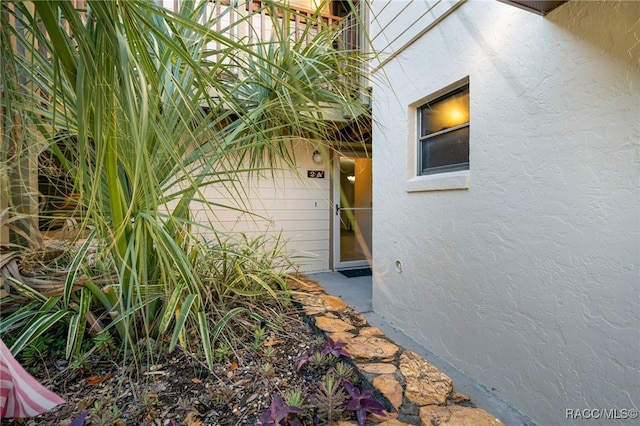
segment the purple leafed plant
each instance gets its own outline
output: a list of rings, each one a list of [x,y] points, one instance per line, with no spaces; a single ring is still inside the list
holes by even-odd
[[[371,397],[374,390],[372,388],[361,390],[347,380],[343,380],[343,384],[351,399],[344,404],[345,409],[356,412],[357,420],[359,426],[364,426],[365,424],[367,412],[380,415],[384,415],[384,411],[385,407],[379,402]]]
[[[279,394],[275,394],[268,410],[262,413],[259,422],[256,426],[302,426],[302,422],[297,418],[297,414],[302,414],[303,410],[297,407],[287,406]]]
[[[91,412],[87,411],[85,412],[84,412],[79,416],[73,420],[70,424],[70,426],[83,426],[87,417],[91,414],[89,413]]]
[[[347,343],[341,342],[335,342],[329,337],[326,341],[323,349],[322,354],[326,356],[331,355],[338,359],[342,355],[347,358],[351,358],[351,355],[343,348],[347,346]]]
[[[334,360],[341,357],[351,358],[351,355],[344,349],[348,344],[341,342],[334,342],[331,338],[327,338],[324,344],[321,348],[313,347],[308,348],[307,351],[298,358],[298,362],[296,370],[299,371],[303,365],[310,361],[313,361],[315,356],[319,354],[323,357],[327,357],[331,356],[334,358],[326,358],[330,360]]]
[[[295,371],[299,371],[305,363],[307,363],[311,358],[315,352],[314,347],[309,347],[306,352],[298,358],[298,363]]]

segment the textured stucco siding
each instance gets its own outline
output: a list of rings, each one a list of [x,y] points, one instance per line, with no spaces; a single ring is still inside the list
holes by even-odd
[[[613,420],[591,420],[587,422],[566,419],[566,409],[640,409],[640,42],[640,2],[572,0],[543,17],[498,2],[469,0],[386,64],[376,77],[373,97],[374,123],[374,310],[451,364],[542,425],[579,424],[635,424]],[[468,76],[470,84],[470,165],[468,189],[409,192],[408,180],[415,176],[414,104],[422,98]],[[396,271],[396,261],[402,263],[402,272]]]
[[[401,51],[403,47],[410,43],[422,33],[433,26],[448,13],[465,1],[463,0],[423,0],[419,1],[401,0],[370,0],[371,10],[371,22],[369,28],[369,35],[371,42],[375,44],[378,55],[372,59],[370,66],[374,69]]]

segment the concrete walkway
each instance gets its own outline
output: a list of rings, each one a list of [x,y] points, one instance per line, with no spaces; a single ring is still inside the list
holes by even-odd
[[[497,397],[484,387],[466,376],[423,346],[419,344],[396,328],[383,317],[373,312],[372,301],[372,276],[348,278],[337,272],[324,272],[306,275],[310,279],[323,286],[327,294],[340,298],[350,307],[363,315],[370,325],[379,328],[389,340],[401,347],[417,353],[443,373],[453,380],[454,386],[453,391],[467,395],[476,406],[490,413],[499,419],[506,425],[521,426],[519,425],[534,426],[535,424],[530,418],[522,414]]]

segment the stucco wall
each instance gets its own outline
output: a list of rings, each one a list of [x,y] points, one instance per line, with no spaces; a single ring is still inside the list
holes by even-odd
[[[567,420],[566,409],[640,409],[640,74],[639,70],[640,2],[597,2],[572,0],[543,17],[498,2],[469,0],[391,60],[378,72],[374,81],[388,80],[374,86],[374,205],[374,310],[541,425],[578,424],[617,424],[611,420]],[[426,187],[409,182],[415,177],[414,106],[422,98],[468,75],[470,86],[470,170],[454,183],[467,189],[407,192]],[[396,261],[402,262],[402,273],[396,270]]]
[[[466,0],[423,0],[419,1],[379,0],[370,0],[372,12],[369,33],[371,41],[375,44],[378,55],[372,59],[371,64],[372,68],[376,68],[394,56],[398,51],[435,25],[444,16],[452,11]]]

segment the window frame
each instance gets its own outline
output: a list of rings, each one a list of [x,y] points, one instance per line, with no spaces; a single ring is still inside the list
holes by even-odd
[[[470,86],[468,77],[452,84],[426,97],[417,105],[415,110],[416,124],[416,177],[440,176],[447,173],[458,172],[468,172],[470,168],[469,154],[467,154],[467,162],[442,165],[429,168],[425,168],[423,164],[423,152],[424,146],[430,139],[434,140],[443,135],[451,134],[462,129],[470,129],[470,105],[468,106],[469,118],[467,122],[422,136],[422,115],[423,111],[430,104],[435,104],[442,101],[464,92],[470,94]],[[469,150],[470,136],[467,131],[467,151]]]

